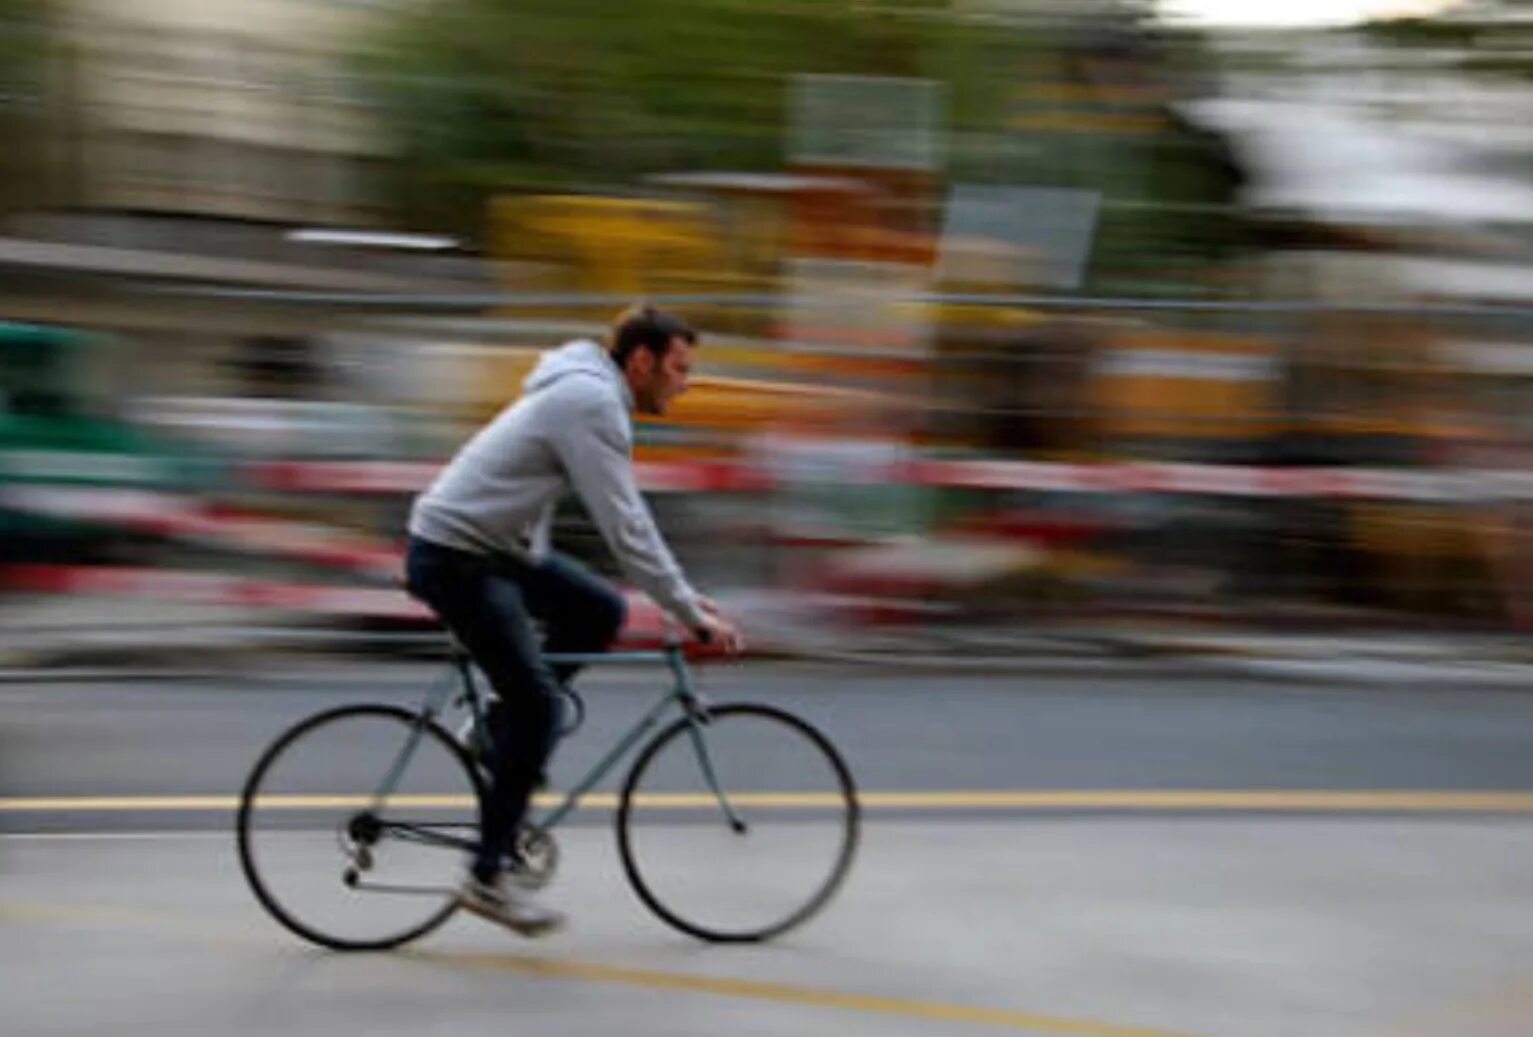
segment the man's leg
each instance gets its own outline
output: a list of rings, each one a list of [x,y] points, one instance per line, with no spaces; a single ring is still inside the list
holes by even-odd
[[[411,544],[410,581],[412,591],[432,607],[486,675],[503,705],[496,712],[493,734],[495,744],[489,793],[482,825],[480,850],[474,862],[475,877],[487,883],[493,879],[524,815],[533,788],[540,775],[552,741],[556,680],[543,660],[524,589],[512,575],[494,571],[472,555]]]
[[[626,620],[627,606],[623,595],[608,582],[568,556],[552,551],[522,577],[527,607],[544,624],[546,635],[543,646],[548,653],[592,653],[605,651],[616,638]],[[580,668],[575,664],[560,664],[552,669],[560,683],[566,683]]]

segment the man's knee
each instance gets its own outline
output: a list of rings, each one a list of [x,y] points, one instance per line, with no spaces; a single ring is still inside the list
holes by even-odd
[[[626,599],[615,588],[605,587],[602,594],[594,600],[591,618],[591,628],[603,647],[613,642],[627,621],[628,607]]]
[[[572,560],[554,554],[544,561],[540,576],[548,581],[547,596],[541,600],[541,611],[549,625],[548,643],[563,651],[599,651],[607,647],[617,636],[627,619],[627,602],[616,587]]]

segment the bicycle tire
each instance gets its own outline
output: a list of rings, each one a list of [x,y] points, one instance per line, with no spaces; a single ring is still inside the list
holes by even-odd
[[[441,854],[445,866],[449,846],[468,837],[468,826],[476,839],[485,799],[485,784],[465,752],[439,725],[405,709],[380,703],[338,707],[315,714],[295,724],[271,743],[256,762],[242,789],[236,821],[236,839],[241,869],[258,902],[288,931],[320,946],[343,951],[386,950],[419,938],[443,925],[458,910],[455,883],[442,885],[440,903],[432,906],[419,920],[401,926],[398,930],[361,937],[334,933],[293,907],[262,871],[260,842],[267,841],[254,826],[263,787],[276,766],[298,746],[328,727],[333,732],[339,724],[367,719],[398,727],[399,736],[408,737],[410,728],[419,725],[422,737],[406,770],[418,766],[421,749],[429,745],[446,752],[430,768],[431,777],[442,781],[462,779],[462,785],[439,797],[447,805],[466,792],[472,803],[444,807],[463,822],[422,822],[419,828],[464,828],[464,836],[443,837],[446,845],[421,847]],[[376,758],[362,767],[372,775],[370,786],[359,795],[352,789],[340,790],[344,795],[308,797],[318,803],[337,802],[336,810],[353,822],[361,815],[354,804],[371,796],[390,761]],[[347,887],[344,851],[332,862],[341,867],[337,886]],[[305,833],[314,830],[278,828],[278,832]],[[451,866],[454,872],[462,865],[456,855]],[[388,821],[385,826],[407,827],[402,822]],[[356,893],[354,886],[339,892]]]
[[[662,921],[681,932],[711,943],[751,943],[771,939],[806,922],[823,908],[844,882],[855,856],[860,837],[861,811],[853,778],[839,751],[825,735],[801,718],[775,707],[750,703],[734,703],[708,708],[704,722],[704,739],[720,743],[719,733],[750,720],[762,731],[773,730],[777,738],[788,736],[781,744],[773,742],[773,753],[789,748],[799,766],[793,772],[800,777],[824,765],[825,790],[788,793],[726,789],[737,808],[754,816],[748,825],[759,829],[764,816],[769,828],[798,802],[814,812],[813,822],[823,828],[827,810],[839,833],[826,853],[827,863],[811,888],[780,916],[767,921],[728,925],[694,916],[677,904],[675,895],[663,892],[654,874],[648,875],[637,846],[636,831],[642,823],[638,815],[649,801],[700,806],[707,817],[711,792],[680,796],[669,793],[645,793],[643,786],[660,756],[689,736],[693,722],[689,717],[677,720],[655,735],[642,749],[624,780],[615,821],[619,853],[626,877],[641,902]],[[735,784],[731,777],[720,776],[723,784]],[[683,881],[679,888],[696,888]]]

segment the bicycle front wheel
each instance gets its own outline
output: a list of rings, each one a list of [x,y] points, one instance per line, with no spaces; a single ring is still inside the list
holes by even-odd
[[[641,901],[667,924],[710,942],[752,942],[771,938],[806,921],[825,905],[841,884],[852,862],[859,835],[860,816],[853,779],[838,752],[824,735],[792,714],[765,705],[733,704],[711,708],[703,719],[683,718],[662,731],[642,750],[624,784],[616,820],[620,856],[627,876]]]
[[[383,950],[422,936],[446,921],[457,907],[456,889],[465,854],[477,842],[482,783],[463,751],[437,725],[416,714],[392,706],[362,705],[329,710],[303,721],[280,737],[259,759],[242,792],[236,826],[240,864],[258,900],[285,928],[314,943],[340,950]]]

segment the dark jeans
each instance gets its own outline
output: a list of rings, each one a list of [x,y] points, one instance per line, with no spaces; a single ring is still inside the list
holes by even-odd
[[[409,592],[431,607],[484,672],[504,706],[491,713],[495,749],[489,795],[482,823],[481,846],[473,867],[477,877],[488,881],[499,869],[552,749],[558,708],[558,689],[579,667],[549,667],[541,653],[604,651],[625,621],[626,601],[612,586],[573,560],[554,553],[534,564],[508,556],[491,557],[452,549],[412,536],[405,561]],[[546,635],[541,644],[533,619],[542,621]]]

